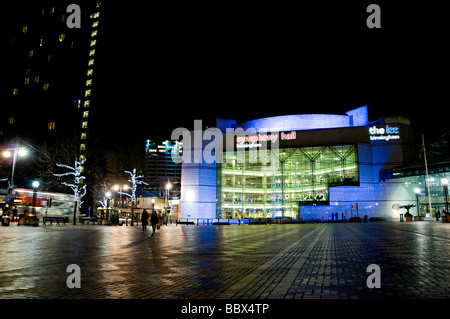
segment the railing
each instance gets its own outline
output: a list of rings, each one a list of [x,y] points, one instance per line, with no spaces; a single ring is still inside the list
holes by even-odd
[[[283,224],[300,223],[300,221],[296,219],[290,218],[277,218],[273,219],[269,218],[240,219],[229,218],[181,218],[175,221],[176,225],[180,224],[183,225],[230,225],[234,224],[238,225],[245,224]]]

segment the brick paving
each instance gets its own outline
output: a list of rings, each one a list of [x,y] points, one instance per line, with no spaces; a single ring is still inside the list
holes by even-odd
[[[422,299],[449,298],[450,291],[450,225],[434,222],[376,222],[370,223],[279,225],[163,226],[155,237],[147,237],[137,226],[58,226],[18,227],[14,225],[0,228],[0,299],[63,299],[67,298],[122,299],[354,299],[384,298]],[[81,288],[69,289],[65,282],[69,274],[65,270],[70,263],[81,267]],[[369,275],[366,271],[369,264],[378,264],[381,270],[381,288],[368,288],[366,282]]]

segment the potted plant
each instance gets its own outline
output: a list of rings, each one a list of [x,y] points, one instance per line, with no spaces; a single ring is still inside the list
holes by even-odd
[[[402,208],[406,209],[407,212],[404,214],[406,221],[412,221],[413,219],[413,215],[408,211],[412,208],[416,206],[415,204],[410,204],[406,205],[403,205],[398,208]]]
[[[450,218],[450,215],[444,211],[443,210],[441,217],[441,222],[444,223],[448,223]]]

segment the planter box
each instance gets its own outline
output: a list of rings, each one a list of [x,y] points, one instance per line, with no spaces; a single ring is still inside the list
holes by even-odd
[[[441,219],[442,223],[448,223],[449,222],[448,219],[449,216],[445,215],[444,217],[443,215]]]
[[[405,220],[408,222],[409,221],[413,221],[413,216],[405,216]]]
[[[420,216],[414,216],[414,221],[423,221],[424,219],[424,217]]]

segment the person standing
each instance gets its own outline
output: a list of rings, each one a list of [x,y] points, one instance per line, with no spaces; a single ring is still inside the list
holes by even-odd
[[[148,224],[148,221],[149,215],[145,208],[142,213],[141,221],[142,223],[142,228],[143,232],[146,232],[146,228]]]
[[[158,223],[158,217],[156,213],[157,212],[153,210],[150,218],[150,222],[152,226],[152,231],[153,231],[151,235],[152,237],[156,232],[156,226]]]

